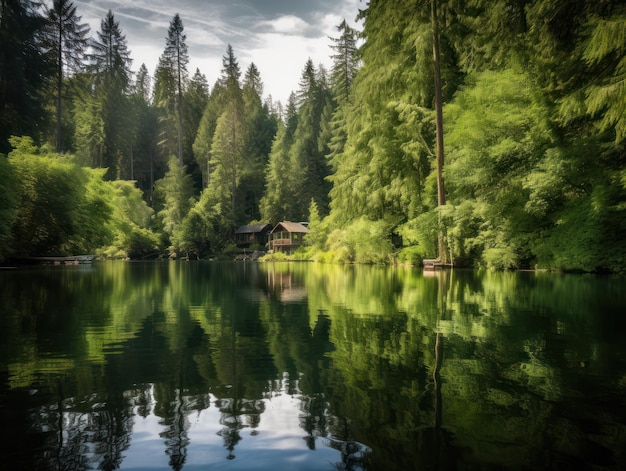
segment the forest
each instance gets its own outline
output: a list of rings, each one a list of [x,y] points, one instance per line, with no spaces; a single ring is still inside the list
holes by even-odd
[[[199,69],[191,74],[183,18],[174,13],[165,38],[163,53],[152,76],[144,64],[133,71],[129,45],[112,10],[94,34],[84,22],[74,1],[54,0],[47,5],[31,0],[0,1],[0,261],[22,256],[93,253],[106,258],[143,258],[156,256],[205,258],[234,253],[234,229],[246,224],[308,221],[310,231],[295,258],[329,263],[420,264],[423,259],[438,257],[453,264],[501,270],[528,269],[623,273],[626,260],[626,7],[621,0],[368,0],[359,14],[360,31],[342,22],[329,42],[332,64],[330,71],[304,58],[301,79],[285,104],[264,97],[261,73],[253,63],[242,73],[232,44],[224,51],[221,74],[211,86]]]

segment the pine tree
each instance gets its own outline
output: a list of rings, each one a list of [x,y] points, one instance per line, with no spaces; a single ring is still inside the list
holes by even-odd
[[[53,66],[46,52],[45,36],[46,20],[38,11],[36,1],[0,1],[0,153],[8,153],[11,148],[8,140],[11,135],[29,135],[38,141],[46,116],[44,105],[44,85],[49,78],[53,76]]]
[[[174,95],[177,129],[177,153],[179,161],[179,165],[183,165],[184,160],[183,147],[184,134],[183,97],[187,87],[188,77],[187,65],[189,61],[188,50],[186,43],[186,37],[180,16],[177,12],[170,24],[166,41],[166,46],[163,55],[168,61],[171,67],[174,78]]]
[[[339,104],[349,101],[353,86],[354,81],[359,67],[359,59],[357,45],[357,31],[349,26],[344,19],[337,29],[341,34],[339,38],[329,38],[332,42],[331,47],[335,53],[331,57],[333,61],[330,80],[332,92],[335,99]]]
[[[184,139],[185,159],[188,169],[194,177],[198,187],[201,187],[202,172],[201,167],[194,157],[193,160],[188,152],[193,151],[193,145],[197,135],[200,123],[209,100],[209,87],[206,77],[197,69],[190,81],[183,98],[184,105],[183,110],[184,114],[183,127],[185,132]]]
[[[330,208],[334,223],[345,228],[352,222],[364,218],[371,221],[388,220],[391,228],[416,216],[425,209],[424,173],[430,173],[429,161],[433,155],[432,109],[434,95],[432,37],[429,2],[420,1],[416,9],[416,1],[400,0],[392,10],[381,0],[370,2],[365,13],[366,19],[360,56],[363,63],[354,82],[351,102],[341,108],[344,125],[337,125],[332,143],[331,165],[334,172],[329,178],[332,183]]]
[[[336,29],[341,32],[340,38],[330,38],[332,42],[331,47],[335,53],[331,56],[333,60],[330,79],[331,88],[333,97],[337,104],[332,113],[332,118],[328,119],[329,135],[327,144],[329,151],[327,157],[333,173],[336,169],[337,160],[343,152],[347,136],[346,124],[345,120],[347,109],[352,100],[351,96],[354,82],[357,74],[360,62],[356,42],[357,32],[344,21]]]
[[[211,144],[210,159],[211,172],[209,178],[209,188],[212,194],[216,195],[221,206],[223,216],[229,225],[233,226],[240,223],[240,211],[239,188],[242,172],[244,171],[245,127],[242,92],[239,80],[241,74],[238,63],[230,44],[223,59],[223,67],[220,82],[223,88],[223,108],[217,121]]]
[[[193,145],[194,158],[201,170],[202,176],[202,188],[208,187],[211,171],[210,165],[211,159],[211,149],[213,137],[218,119],[222,112],[224,104],[225,89],[219,80],[214,84],[201,118]]]
[[[52,7],[48,11],[48,18],[50,25],[49,40],[53,48],[56,71],[56,152],[62,152],[62,120],[63,86],[64,76],[80,70],[83,65],[84,55],[88,42],[89,26],[85,23],[81,23],[81,16],[76,15],[76,6],[69,0],[54,0]]]
[[[124,155],[128,159],[130,155],[134,124],[128,111],[129,104],[127,94],[130,88],[131,66],[130,52],[127,47],[126,37],[122,33],[118,23],[115,19],[113,14],[110,10],[101,23],[101,30],[97,32],[97,38],[91,43],[90,66],[95,82],[93,99],[101,101],[100,107],[104,126],[104,140],[100,157],[100,165],[108,167],[107,178],[118,179],[123,168],[128,168],[128,162],[122,163]]]
[[[253,62],[245,73],[242,90],[244,105],[245,124],[246,128],[245,133],[244,156],[245,162],[241,181],[242,219],[246,222],[260,219],[259,203],[265,188],[265,172],[272,144],[277,128],[277,120],[267,105],[262,103],[263,84],[259,71]]]
[[[177,234],[181,229],[182,222],[195,202],[193,195],[193,183],[184,166],[180,166],[178,160],[173,156],[168,163],[168,171],[164,177],[156,183],[156,192],[158,192],[159,200],[163,202],[163,207],[158,211],[157,216],[165,234],[169,237],[170,241],[177,238]],[[177,247],[171,247],[173,251]]]
[[[145,103],[149,103],[151,94],[150,78],[148,70],[145,64],[146,63],[142,63],[136,75],[133,93],[141,98]]]
[[[131,73],[130,68],[131,64],[130,53],[128,49],[125,35],[123,35],[119,26],[119,22],[115,20],[113,13],[110,9],[106,16],[101,22],[101,30],[97,32],[97,39],[93,40],[91,44],[92,51],[89,56],[92,72],[96,77],[97,84],[103,86],[112,92],[123,93],[127,91],[130,84]]]
[[[593,116],[601,116],[600,127],[602,131],[613,129],[615,133],[615,140],[617,145],[626,139],[626,8],[622,7],[621,16],[616,12],[606,18],[592,18],[590,22],[593,29],[588,39],[584,44],[583,58],[590,69],[600,66],[606,71],[606,75],[596,79],[588,86],[585,103],[588,113]]]
[[[270,222],[276,222],[284,220],[297,220],[295,205],[296,200],[294,196],[300,188],[295,179],[295,175],[290,156],[290,150],[293,144],[294,134],[297,128],[298,116],[295,93],[292,92],[289,97],[287,108],[285,115],[285,121],[279,121],[276,135],[273,141],[265,174],[266,187],[264,194],[259,203],[261,219]]]
[[[130,166],[130,179],[137,181],[138,186],[147,195],[148,201],[152,201],[152,191],[155,180],[165,173],[165,166],[156,160],[156,145],[158,137],[158,123],[156,110],[150,103],[150,79],[146,65],[142,64],[137,74],[130,98],[132,104],[134,120],[137,124],[132,146]]]
[[[175,76],[171,60],[163,54],[159,59],[155,72],[153,98],[153,105],[157,111],[159,128],[158,145],[160,161],[169,161],[169,156],[177,154],[177,144],[178,130],[176,112],[176,102],[174,97],[176,93]]]
[[[308,216],[308,208],[311,200],[315,200],[318,205],[325,212],[328,202],[328,193],[330,186],[326,180],[330,172],[325,156],[328,152],[327,143],[321,136],[328,128],[329,112],[324,112],[331,104],[330,93],[323,68],[317,72],[310,58],[304,67],[297,95],[298,105],[298,119],[295,131],[293,144],[290,149],[290,155],[292,170],[289,177],[295,203],[294,213],[292,217],[303,220]]]
[[[289,128],[283,122],[279,122],[277,133],[273,143],[265,176],[266,186],[264,195],[259,202],[261,219],[273,223],[284,220],[290,220],[295,212],[293,208],[294,199],[289,177],[292,173],[289,151],[293,140],[293,134],[289,132]]]

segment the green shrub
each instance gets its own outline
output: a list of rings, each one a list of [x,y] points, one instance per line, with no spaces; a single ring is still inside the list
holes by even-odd
[[[288,261],[290,260],[289,256],[285,253],[276,251],[276,252],[269,253],[265,255],[258,260],[262,261]]]
[[[422,264],[423,259],[426,258],[423,253],[423,249],[419,246],[411,246],[409,247],[405,247],[401,249],[397,256],[397,262],[401,264],[406,264],[414,266],[418,266]]]
[[[486,268],[493,270],[511,270],[518,267],[518,258],[514,251],[509,247],[505,247],[501,248],[494,248],[486,249],[483,253],[482,260]]]

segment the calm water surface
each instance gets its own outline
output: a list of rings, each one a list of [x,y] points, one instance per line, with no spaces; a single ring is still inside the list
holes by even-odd
[[[416,269],[287,264],[183,262],[145,263],[102,262],[91,266],[0,272],[0,461],[6,470],[158,470],[243,469],[278,470],[547,469],[626,470],[626,281],[622,278],[532,273],[443,272],[426,276]]]

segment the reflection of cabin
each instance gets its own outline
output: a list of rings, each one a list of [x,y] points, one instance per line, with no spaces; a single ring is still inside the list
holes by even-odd
[[[284,221],[277,224],[272,230],[269,235],[269,250],[280,251],[290,253],[299,247],[303,244],[303,237],[310,231],[307,227],[301,223],[297,223]]]
[[[257,244],[264,247],[268,240],[268,234],[272,228],[272,226],[268,224],[255,224],[257,225],[240,226],[235,232],[235,244],[241,248],[247,248],[253,245]]]
[[[272,270],[267,272],[267,285],[270,295],[271,296],[275,297],[283,303],[300,302],[307,299],[307,289],[304,285],[303,281],[297,278],[289,272],[280,272],[277,270]]]

